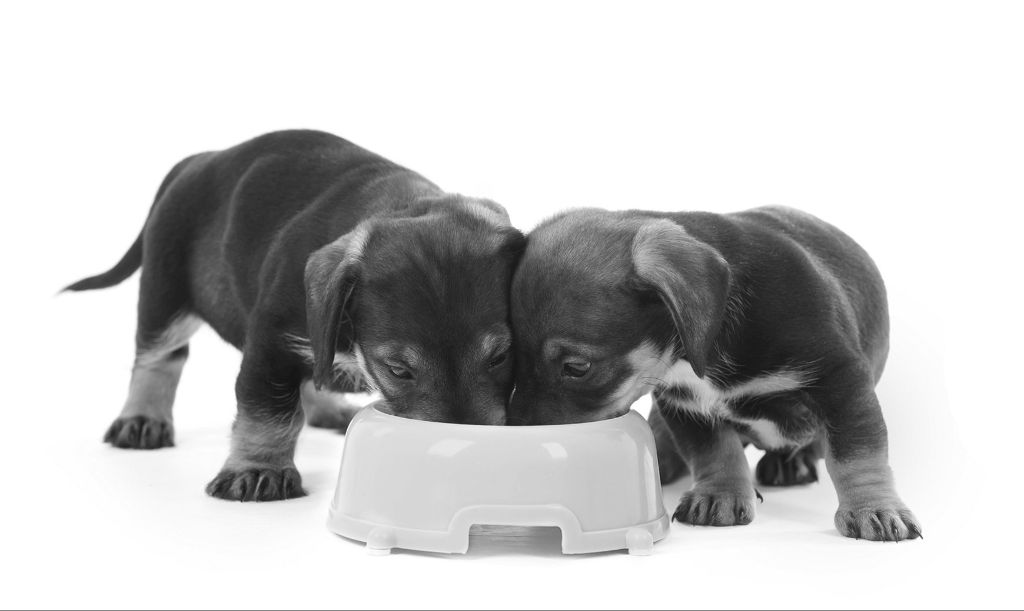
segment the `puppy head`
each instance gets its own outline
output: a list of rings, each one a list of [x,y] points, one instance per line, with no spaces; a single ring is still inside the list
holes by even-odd
[[[354,352],[368,381],[384,395],[388,408],[398,415],[422,420],[482,424],[503,424],[506,406],[514,382],[508,309],[509,291],[513,269],[523,246],[523,235],[511,227],[502,208],[490,202],[454,197],[420,202],[411,217],[371,219],[311,256],[306,267],[307,323],[314,355],[314,381],[319,387],[332,379],[335,351]]]
[[[723,319],[730,281],[729,266],[715,250],[699,241],[674,222],[636,214],[583,209],[557,217],[533,231],[513,280],[511,310],[517,355],[516,389],[508,414],[509,424],[560,424],[604,419],[624,414],[635,400],[653,389],[675,358],[686,358],[701,378]]]

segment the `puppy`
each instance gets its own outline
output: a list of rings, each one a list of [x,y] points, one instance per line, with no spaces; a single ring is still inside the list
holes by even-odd
[[[240,501],[271,501],[304,495],[293,457],[305,407],[312,423],[344,427],[350,413],[332,408],[324,393],[378,390],[394,414],[416,419],[477,424],[502,424],[513,381],[508,306],[510,278],[525,238],[511,226],[505,210],[494,202],[448,194],[419,175],[331,134],[311,131],[285,131],[264,135],[229,149],[191,156],[174,167],[161,185],[142,232],[120,262],[107,272],[67,287],[74,291],[111,287],[141,268],[135,360],[127,402],[107,433],[106,441],[120,448],[150,449],[173,445],[172,405],[192,334],[203,321],[244,354],[236,384],[237,410],[228,461],[206,489],[211,496]]]
[[[511,424],[574,423],[623,415],[641,395],[654,392],[654,421],[668,428],[676,450],[662,448],[663,462],[678,461],[677,450],[694,476],[694,488],[683,497],[674,518],[688,524],[720,526],[749,523],[754,517],[757,492],[744,455],[745,442],[768,451],[756,470],[762,484],[789,485],[814,481],[816,460],[823,455],[840,498],[835,524],[844,536],[892,542],[921,536],[920,524],[897,495],[888,461],[886,427],[875,391],[888,351],[888,315],[884,284],[872,260],[851,238],[812,215],[774,206],[735,214],[572,211],[548,221],[532,232],[513,281],[511,310],[517,357],[516,390],[508,411]],[[686,469],[678,464],[661,465],[666,478],[679,477]]]

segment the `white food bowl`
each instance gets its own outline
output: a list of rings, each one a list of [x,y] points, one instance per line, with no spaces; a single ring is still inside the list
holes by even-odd
[[[667,536],[670,520],[664,509],[653,436],[646,420],[636,412],[600,422],[551,426],[508,427],[447,424],[412,420],[381,413],[371,405],[363,410],[349,425],[337,490],[330,511],[328,527],[339,535],[366,543],[369,552],[386,553],[393,548],[445,553],[464,553],[468,550],[470,527],[477,525],[560,527],[563,553],[571,554],[627,549],[633,554],[650,554],[654,543]]]

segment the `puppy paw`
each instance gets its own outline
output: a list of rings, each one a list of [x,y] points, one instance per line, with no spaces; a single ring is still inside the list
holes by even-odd
[[[848,508],[840,507],[835,516],[835,525],[842,535],[850,538],[894,542],[923,537],[920,524],[912,512],[902,505],[892,505],[876,507]]]
[[[342,434],[346,433],[349,425],[358,412],[351,409],[333,408],[335,409],[318,409],[311,411],[307,417],[307,424],[312,427],[336,430]]]
[[[307,424],[312,427],[336,430],[344,434],[352,420],[360,411],[360,405],[351,401],[344,393],[336,392],[327,389],[317,390],[311,381],[307,381],[300,386],[300,401],[306,417]]]
[[[261,502],[285,500],[306,496],[301,484],[301,476],[295,468],[291,467],[284,468],[254,465],[245,468],[233,469],[224,468],[206,487],[207,494],[220,499],[245,502]]]
[[[174,446],[174,430],[171,422],[146,416],[135,416],[131,417],[121,417],[114,421],[108,429],[104,437],[104,442],[118,448],[148,450]]]
[[[683,523],[700,526],[729,526],[749,524],[754,519],[756,493],[753,488],[738,490],[734,489],[698,486],[684,494],[678,507],[673,516],[673,520]]]
[[[756,467],[756,478],[758,483],[765,486],[777,486],[781,487],[811,484],[818,481],[817,464],[817,456],[805,448],[793,454],[787,454],[769,451],[761,458]]]

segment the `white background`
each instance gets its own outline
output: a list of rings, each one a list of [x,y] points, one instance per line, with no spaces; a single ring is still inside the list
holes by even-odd
[[[0,10],[0,205],[2,225],[4,413],[0,425],[0,606],[188,607],[451,607],[1019,606],[1021,554],[1020,397],[1020,210],[1024,200],[1024,7],[1018,3],[975,2],[457,3],[5,3]],[[564,207],[735,210],[770,203],[801,207],[847,230],[873,254],[889,285],[893,326],[891,364],[879,390],[891,431],[892,459],[900,491],[924,524],[925,541],[879,544],[841,539],[832,527],[835,496],[828,482],[798,490],[768,492],[754,525],[723,530],[675,526],[654,557],[560,557],[549,539],[478,542],[466,558],[410,554],[368,559],[358,545],[331,536],[323,525],[344,438],[322,430],[305,433],[297,457],[310,497],[266,506],[232,504],[205,498],[203,487],[225,458],[238,354],[206,329],[196,338],[177,401],[178,448],[150,453],[117,452],[99,441],[123,401],[130,369],[137,277],[110,291],[53,297],[63,284],[109,268],[136,237],[158,183],[173,163],[192,152],[225,147],[264,132],[293,126],[330,130],[421,172],[449,190],[490,197],[504,204],[523,230]],[[665,495],[671,506],[684,488],[673,486]]]

